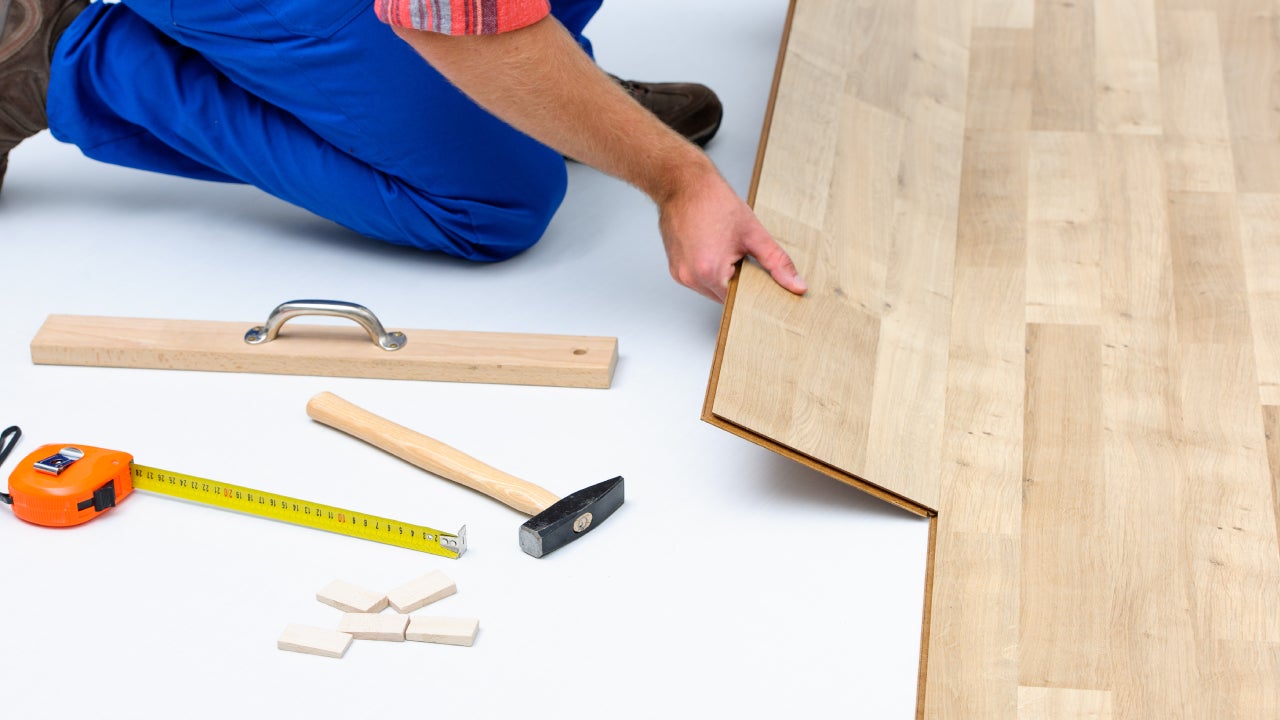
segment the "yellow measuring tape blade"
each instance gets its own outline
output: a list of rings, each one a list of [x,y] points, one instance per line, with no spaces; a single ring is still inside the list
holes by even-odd
[[[465,552],[465,527],[456,534],[441,532],[431,528],[249,488],[136,464],[132,464],[132,481],[134,488],[176,497],[203,504],[428,553],[455,558]]]

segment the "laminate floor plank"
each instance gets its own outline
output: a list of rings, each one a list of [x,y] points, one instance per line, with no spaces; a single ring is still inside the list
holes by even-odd
[[[1111,697],[1110,692],[1060,688],[1027,686],[1018,688],[1018,720],[1112,720]]]
[[[1108,133],[1161,134],[1162,130],[1160,79],[1155,0],[1093,0],[1095,44],[1094,75],[1096,104],[1095,109],[1096,130]]]
[[[1026,353],[1025,324],[1025,193],[1019,192],[1022,185],[1008,183],[1008,178],[1025,176],[1027,150],[1025,136],[974,134],[966,140],[966,172],[963,187],[964,207],[958,241],[942,464],[943,507],[955,509],[940,518],[940,532],[975,532],[1013,537],[1019,535],[1022,495],[1024,368]]]
[[[1033,22],[1035,7],[1035,0],[975,0],[974,28],[1031,28]]]
[[[1095,64],[1094,4],[1085,0],[1070,3],[1059,0],[1036,0],[1033,30],[1035,41],[1032,129],[1051,131],[1094,131],[1096,124],[1095,108],[1097,101]]]
[[[1030,124],[1033,50],[1034,46],[1031,31],[1024,29],[1002,29],[974,28],[970,49],[970,70],[969,99],[966,110],[966,130],[1027,130]]]
[[[1163,136],[1163,151],[1169,188],[1176,191],[1234,192],[1235,188],[1235,168],[1231,145],[1231,134],[1225,99],[1224,75],[1219,41],[1218,16],[1213,11],[1164,9],[1158,14]]]
[[[1280,192],[1280,94],[1274,79],[1280,68],[1280,4],[1274,0],[1222,0],[1212,6],[1217,11],[1224,67],[1224,78],[1230,122],[1238,191],[1243,192]]]
[[[846,471],[842,479],[874,485],[916,512],[929,512],[939,503],[939,472],[968,73],[969,3],[929,0],[910,2],[825,2],[797,3],[774,102],[772,127],[786,130],[770,134],[755,193],[755,206],[765,224],[797,256],[811,291],[803,301],[780,291],[757,266],[744,266],[734,288],[734,318],[725,333],[717,376],[733,379],[711,390],[708,416],[755,433],[790,451]],[[868,28],[843,43],[831,42],[830,28],[843,26]],[[831,95],[836,101],[813,107],[813,95]],[[757,353],[759,347],[777,348],[777,353]],[[901,453],[903,446],[920,448],[919,452]]]
[[[1271,486],[1275,517],[1277,525],[1277,535],[1280,536],[1280,407],[1269,404],[1263,407],[1264,434],[1266,439],[1268,462],[1271,478]]]
[[[1017,538],[992,533],[938,532],[933,582],[934,601],[928,649],[924,699],[917,711],[922,717],[939,720],[982,718],[986,720],[1018,720],[1018,574],[1020,545]]]
[[[1103,427],[1100,329],[1094,325],[1028,325],[1027,330],[1024,475],[1021,511],[1019,685],[1109,690],[1111,570],[1107,531],[1107,480],[1103,463]]]
[[[1027,268],[1027,322],[1043,323],[1097,324],[1101,291],[1099,212],[1101,207],[1099,170],[1096,166],[1100,141],[1097,135],[1072,132],[1038,132],[1031,135],[1028,173]]]
[[[1169,195],[1169,206],[1175,278],[1175,312],[1179,340],[1191,343],[1216,343],[1243,344],[1252,341],[1235,199],[1232,195],[1216,193],[1175,193]]]
[[[1263,405],[1280,405],[1280,195],[1239,194],[1237,200],[1242,233],[1244,268],[1246,279],[1249,316],[1258,374],[1259,391]]]

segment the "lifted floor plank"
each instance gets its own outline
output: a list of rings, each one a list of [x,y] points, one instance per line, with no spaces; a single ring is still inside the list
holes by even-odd
[[[937,508],[956,232],[965,123],[970,4],[938,0],[885,3],[814,0],[795,3],[753,200],[762,221],[795,258],[811,289],[803,299],[788,294],[757,266],[745,264],[732,289],[703,418],[794,456],[811,459],[813,466],[923,515]]]

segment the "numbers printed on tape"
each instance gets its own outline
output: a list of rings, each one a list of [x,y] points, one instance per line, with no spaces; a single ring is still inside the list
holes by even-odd
[[[286,496],[136,464],[132,465],[132,481],[135,488],[181,498],[204,504],[415,550],[450,557],[458,557],[465,549],[465,534],[453,535],[430,528]]]

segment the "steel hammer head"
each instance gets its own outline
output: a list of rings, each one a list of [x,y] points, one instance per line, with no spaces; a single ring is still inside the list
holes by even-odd
[[[522,525],[519,532],[519,542],[523,551],[534,557],[541,557],[572,542],[596,527],[624,503],[624,478],[619,476],[572,493],[552,505]]]

